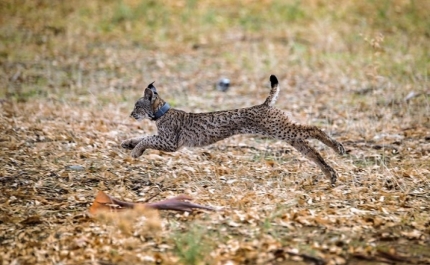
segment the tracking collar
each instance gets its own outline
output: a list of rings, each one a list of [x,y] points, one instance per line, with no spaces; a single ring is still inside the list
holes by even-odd
[[[166,102],[156,113],[155,111],[154,117],[151,119],[155,121],[156,120],[163,116],[170,108],[170,105]]]
[[[152,118],[153,122],[154,121],[160,118],[170,109],[170,105],[166,102],[154,115]],[[154,94],[158,95],[158,93],[155,86],[153,84],[155,81],[148,85],[148,87]]]

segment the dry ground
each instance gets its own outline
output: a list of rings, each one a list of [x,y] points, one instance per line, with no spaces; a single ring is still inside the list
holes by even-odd
[[[1,1],[0,6],[0,263],[5,264],[404,264],[430,264],[430,124],[429,75],[430,7],[428,1],[275,1],[83,1],[60,2],[42,1]],[[133,121],[128,116],[145,86],[155,80],[160,95],[176,108],[196,112],[245,107],[263,102],[267,94],[269,74],[277,74],[281,84],[281,93],[276,106],[290,113],[293,120],[301,123],[317,125],[344,144],[349,153],[341,157],[318,142],[311,141],[340,175],[337,187],[332,188],[318,168],[283,142],[251,136],[236,136],[205,148],[183,149],[173,154],[149,150],[140,159],[133,159],[118,145],[126,138],[155,133],[154,123]],[[197,203],[223,208],[218,212],[183,214],[165,212],[138,217],[131,215],[94,219],[85,214],[98,189],[129,201],[154,201],[185,193],[194,197]],[[225,93],[215,90],[213,85],[222,76],[232,80],[231,89]]]

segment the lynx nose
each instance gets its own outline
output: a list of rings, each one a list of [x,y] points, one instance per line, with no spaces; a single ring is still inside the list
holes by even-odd
[[[130,116],[131,118],[138,119],[137,114],[133,112],[130,114]]]

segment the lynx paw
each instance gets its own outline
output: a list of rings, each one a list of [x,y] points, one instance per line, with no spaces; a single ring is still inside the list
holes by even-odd
[[[325,169],[324,172],[327,177],[330,178],[331,184],[332,187],[336,187],[335,186],[338,176],[335,170],[330,167],[329,167]]]
[[[134,148],[132,152],[131,151],[131,155],[133,158],[137,158],[141,156],[145,150],[145,149]]]
[[[337,181],[337,177],[338,177],[336,172],[333,170],[331,171],[330,172],[330,176],[331,186],[334,187],[335,187],[336,181]]]
[[[344,146],[340,143],[338,142],[336,142],[336,145],[338,154],[342,155],[346,153]]]
[[[130,139],[126,140],[121,143],[121,147],[126,149],[131,150],[137,145],[137,141],[136,143],[135,139]]]

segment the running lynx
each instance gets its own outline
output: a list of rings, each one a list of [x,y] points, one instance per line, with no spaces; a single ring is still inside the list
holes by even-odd
[[[331,181],[333,187],[337,179],[337,174],[333,168],[326,163],[322,157],[306,140],[310,138],[317,139],[333,149],[340,154],[345,154],[345,149],[341,144],[316,127],[296,124],[292,123],[283,111],[274,107],[279,91],[278,79],[272,74],[270,78],[271,90],[269,95],[263,104],[247,108],[205,113],[189,113],[172,108],[161,98],[152,83],[144,90],[144,96],[137,101],[130,116],[138,120],[147,118],[156,122],[159,135],[129,139],[122,142],[121,147],[132,150],[131,156],[135,158],[141,156],[146,149],[155,149],[169,152],[173,152],[184,146],[191,147],[206,146],[234,135],[241,134],[252,134],[266,136],[286,141],[310,160],[314,161]]]

